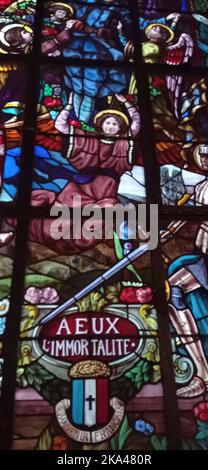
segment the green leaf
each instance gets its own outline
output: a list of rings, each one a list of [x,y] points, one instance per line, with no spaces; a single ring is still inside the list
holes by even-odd
[[[117,232],[114,231],[114,245],[117,258],[120,260],[123,258],[123,251],[121,243],[118,235]]]
[[[123,422],[119,431],[118,442],[119,445],[118,450],[123,449],[124,446],[126,441],[131,433],[132,433],[132,430],[129,425],[127,416],[125,416]]]
[[[41,435],[38,442],[37,446],[37,450],[49,450],[51,449],[52,441],[51,435],[49,430],[48,428],[44,430],[44,431]]]
[[[125,377],[132,381],[132,382],[136,387],[139,390],[147,383],[149,382],[151,374],[152,374],[152,366],[149,362],[144,359],[140,359],[136,365],[131,369],[125,373]]]
[[[128,438],[133,431],[130,427],[129,425],[127,416],[125,416],[121,426],[119,430],[115,436],[111,439],[111,448],[114,450],[121,450],[123,449]]]
[[[123,253],[123,249],[121,244],[119,236],[118,236],[117,232],[114,231],[114,244],[116,255],[119,260],[123,259],[124,255]],[[142,280],[137,271],[132,264],[129,264],[127,267],[128,270],[132,272],[139,281],[140,282],[142,282]]]
[[[199,431],[196,435],[196,439],[199,440],[203,440],[207,438],[208,437],[206,433],[202,430],[203,431]]]
[[[26,274],[25,279],[25,288],[27,288],[31,286],[40,287],[54,287],[58,288],[59,285],[62,285],[55,278],[48,276],[40,274]]]
[[[27,378],[27,380],[29,385],[33,385],[34,379],[33,375],[30,373],[28,373]]]
[[[8,278],[4,278],[0,279],[0,300],[6,298],[4,297],[8,297],[10,294],[11,283],[11,279],[10,277]]]
[[[198,442],[196,440],[188,439],[183,439],[182,442],[182,449],[185,450],[202,450],[204,449],[203,445],[202,445]]]
[[[196,439],[199,440],[206,440],[208,443],[208,422],[203,421],[199,420],[197,420],[198,431],[196,435]]]
[[[150,438],[150,441],[152,445],[155,450],[167,450],[167,444],[168,446],[167,437],[165,436],[157,436],[155,435]]]
[[[133,272],[133,273],[139,281],[140,282],[142,282],[142,280],[137,271],[134,267],[134,266],[130,264],[130,265],[127,266],[127,269],[132,272]]]

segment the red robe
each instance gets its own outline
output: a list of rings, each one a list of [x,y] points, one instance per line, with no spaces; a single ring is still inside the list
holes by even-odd
[[[100,140],[80,129],[76,129],[76,134],[74,138],[74,143],[70,158],[70,163],[78,170],[86,172],[92,168],[103,169],[110,170],[115,173],[119,178],[125,171],[130,170],[131,166],[128,161],[129,141],[123,136],[117,141],[110,142],[106,140]],[[112,206],[118,203],[117,196],[119,181],[111,175],[98,175],[91,182],[83,184],[78,184],[74,182],[69,182],[59,195],[55,195],[52,191],[42,190],[36,190],[32,192],[32,206],[55,205],[73,207],[73,197],[77,196],[81,196],[81,208],[88,204],[96,204],[100,207]],[[89,248],[97,243],[97,240],[87,240],[83,238],[76,240],[71,238],[67,240],[54,240],[51,235],[50,230],[53,220],[49,219],[42,220],[34,219],[30,226],[30,240],[45,244],[61,253],[66,253],[75,252]]]

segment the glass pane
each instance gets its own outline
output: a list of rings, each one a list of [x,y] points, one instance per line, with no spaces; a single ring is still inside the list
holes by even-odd
[[[50,66],[42,68],[38,109],[36,143],[34,158],[34,167],[33,188],[32,205],[52,205],[57,200],[59,204],[62,203],[72,207],[72,196],[82,196],[82,204],[97,203],[101,206],[118,202],[117,195],[142,202],[145,200],[144,175],[140,138],[140,116],[137,101],[135,80],[131,70],[126,69],[122,70],[108,68],[80,67],[59,67]],[[135,169],[135,164],[141,166]]]
[[[57,146],[56,151],[51,147],[56,145],[57,141],[51,136],[41,138],[41,145],[37,145],[35,149],[35,166],[33,182],[33,189],[31,197],[31,203],[33,206],[60,205],[66,205],[73,208],[73,198],[78,197],[82,199],[82,208],[87,204],[99,204],[100,208],[120,202],[124,204],[131,201],[145,202],[146,196],[144,170],[141,155],[137,145],[134,143],[133,148],[139,164],[133,165],[132,153],[128,140],[120,140],[103,143],[100,139],[85,135],[86,139],[82,141],[85,146],[83,153],[83,160],[78,160],[79,156],[75,157],[75,152],[81,151],[78,147],[79,132],[77,132],[74,137],[62,139],[61,143],[65,145],[65,149],[62,145]],[[119,145],[123,147],[123,155],[114,154],[114,160],[110,157],[110,152],[119,151]],[[93,145],[94,155],[88,149],[91,144]],[[69,154],[72,160],[67,160]]]
[[[208,146],[205,144],[194,144],[184,152],[184,145],[179,143],[167,142],[162,142],[157,144],[157,150],[158,160],[160,164],[160,171],[161,191],[162,203],[166,205],[189,206],[203,206],[208,204],[207,195]]]
[[[20,64],[6,64],[0,64],[0,99],[1,103],[0,118],[0,203],[3,202],[10,203],[15,201],[17,194],[17,188],[21,151],[22,133],[24,121],[25,102],[27,81],[27,69]]]
[[[118,116],[123,117],[122,112],[126,115],[125,122],[126,124],[125,129],[126,133],[131,130],[128,108],[130,108],[130,104],[137,105],[137,99],[136,80],[132,70],[129,68],[121,68],[85,66],[80,65],[76,66],[55,66],[50,65],[41,68],[41,73],[40,90],[38,108],[38,123],[43,125],[44,131],[50,133],[54,132],[54,121],[65,106],[68,113],[67,119],[67,124],[94,132],[96,121],[108,108],[110,115],[115,109]],[[119,137],[119,128],[114,130],[110,128],[109,133],[111,137]],[[61,130],[63,135],[69,133],[67,126],[62,129],[59,122],[59,126],[55,126],[55,130]],[[137,128],[133,133],[132,137],[136,137],[138,133]],[[49,117],[53,122],[44,121]],[[96,132],[102,135],[102,129]]]
[[[150,88],[156,143],[156,150],[158,162],[160,166],[161,182],[161,195],[163,204],[172,205],[194,205],[201,206],[207,204],[206,187],[208,164],[207,129],[208,131],[207,96],[207,77],[203,78],[196,76],[155,76],[150,77]]]
[[[30,225],[28,258],[25,282],[25,302],[23,308],[19,347],[15,415],[15,437],[12,448],[25,449],[55,449],[82,448],[85,444],[104,448],[119,449],[118,440],[122,422],[126,430],[126,436],[122,448],[127,449],[139,448],[146,449],[156,448],[162,441],[164,450],[167,446],[164,416],[163,389],[161,381],[157,318],[152,283],[150,252],[145,252],[131,265],[115,274],[115,265],[119,258],[124,257],[127,249],[131,251],[135,242],[129,238],[128,246],[121,226],[119,236],[114,236],[114,240],[97,240],[92,246],[72,247],[69,240],[65,240],[65,247],[61,240],[44,243],[38,236],[41,221],[34,219]],[[76,298],[69,308],[64,305],[62,314],[56,314],[57,308],[83,288],[87,288],[84,297]],[[68,431],[61,423],[61,416],[65,411],[66,407],[69,424]],[[103,276],[109,274],[109,280],[103,285]],[[80,414],[83,399],[85,401],[84,412]],[[118,418],[116,426],[114,421],[115,413]],[[101,284],[95,284],[99,277]],[[93,287],[88,287],[94,279]],[[114,276],[110,277],[113,268]]]
[[[207,74],[202,77],[198,76],[176,75],[163,76],[158,74],[150,77],[150,93],[152,104],[153,117],[155,130],[155,136],[157,141],[165,141],[165,140],[184,143],[183,147],[184,153],[188,152],[196,142],[207,143],[207,125],[208,121],[207,114]]]
[[[177,393],[182,427],[183,446],[186,450],[191,449],[208,449],[207,432],[207,416],[208,402],[207,398],[208,368],[207,356],[208,348],[208,318],[207,314],[208,296],[208,287],[207,274],[208,262],[207,255],[208,251],[207,238],[208,226],[207,221],[198,222],[176,221],[168,225],[169,234],[173,233],[171,237],[162,235],[163,250],[167,272],[167,276],[170,288],[169,308],[170,324],[174,356],[174,364],[176,372]]]
[[[42,32],[43,39],[42,44],[42,53],[54,57],[62,56],[65,58],[91,60],[102,60],[106,61],[111,60],[124,60],[124,41],[118,34],[118,28],[121,21],[128,41],[131,39],[131,19],[129,11],[117,2],[91,2],[75,3],[70,1],[63,3],[46,3],[46,9]],[[92,3],[96,5],[92,8]],[[109,7],[109,3],[113,3]]]
[[[10,292],[12,272],[15,237],[15,228],[16,224],[15,220],[11,219],[5,220],[0,219],[0,261],[1,259],[0,267],[1,265],[0,272],[0,299],[3,303],[4,300],[9,298]],[[2,312],[7,308],[3,304],[1,311]]]
[[[174,11],[188,12],[193,11],[198,11],[203,13],[207,13],[208,8],[208,4],[207,0],[147,0],[149,1],[143,0],[137,0],[138,6],[142,11],[145,10],[145,12],[149,12],[149,16],[155,13],[159,13],[161,10]]]
[[[193,66],[208,65],[208,44],[207,40],[208,24],[208,18],[198,14],[191,15],[189,14],[170,13],[160,11],[160,16],[153,17],[146,12],[138,21],[139,25],[142,43],[143,56],[146,63],[160,63],[174,66],[179,65],[188,64]],[[126,38],[126,49],[131,55],[133,51],[131,43]]]
[[[1,27],[0,44],[0,54],[8,54],[6,53],[16,54],[20,53],[27,54],[31,52],[33,40],[33,27],[35,18],[36,6],[36,0],[15,1],[7,0],[2,0],[0,3],[0,23]]]
[[[207,0],[193,0],[192,3],[192,7],[193,11],[195,10],[205,13],[207,13],[208,8],[208,4]]]
[[[13,263],[14,250],[15,238],[15,226],[16,224],[14,220],[6,220],[0,219],[0,395],[1,393],[2,375],[3,359],[4,361],[3,354],[4,337],[6,326],[6,321],[9,310],[10,302],[10,292],[12,279]]]

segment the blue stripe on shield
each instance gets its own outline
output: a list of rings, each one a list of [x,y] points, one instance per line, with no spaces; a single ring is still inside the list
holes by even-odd
[[[76,380],[72,380],[72,420],[75,424],[79,425],[83,425],[84,423],[84,380],[80,379]]]

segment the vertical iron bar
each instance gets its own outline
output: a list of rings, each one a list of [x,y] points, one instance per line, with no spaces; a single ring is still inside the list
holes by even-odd
[[[35,142],[36,114],[38,96],[39,74],[39,62],[41,42],[41,27],[44,4],[43,0],[37,0],[36,13],[34,28],[34,40],[33,49],[28,66],[28,78],[27,95],[23,133],[21,161],[21,169],[19,177],[17,203],[18,211],[14,257],[10,308],[7,320],[4,344],[4,353],[3,374],[0,417],[0,449],[5,450],[9,450],[12,446],[12,437],[14,414],[14,401],[16,382],[16,375],[18,344],[21,313],[24,297],[24,284],[28,231],[30,216],[30,198],[32,182],[33,168],[33,154]],[[29,209],[26,211],[20,211],[24,207]]]
[[[169,329],[169,324],[168,307],[165,290],[165,274],[162,261],[162,254],[160,246],[151,254],[152,261],[153,283],[156,293],[155,298],[156,307],[158,314],[158,331],[160,350],[161,367],[164,395],[164,408],[166,424],[166,433],[168,440],[168,445],[169,449],[176,449],[180,448],[180,423],[177,400],[175,378],[172,359],[171,341]],[[141,136],[143,157],[144,161],[146,185],[147,197],[147,204],[158,204],[160,207],[160,177],[159,166],[157,163],[155,140],[149,86],[149,79],[142,53],[142,41],[139,26],[139,12],[136,3],[129,0],[129,6],[131,13],[133,28],[134,58],[134,71],[137,83],[138,91],[138,100],[140,109],[141,123]],[[154,74],[154,65],[152,68]]]

